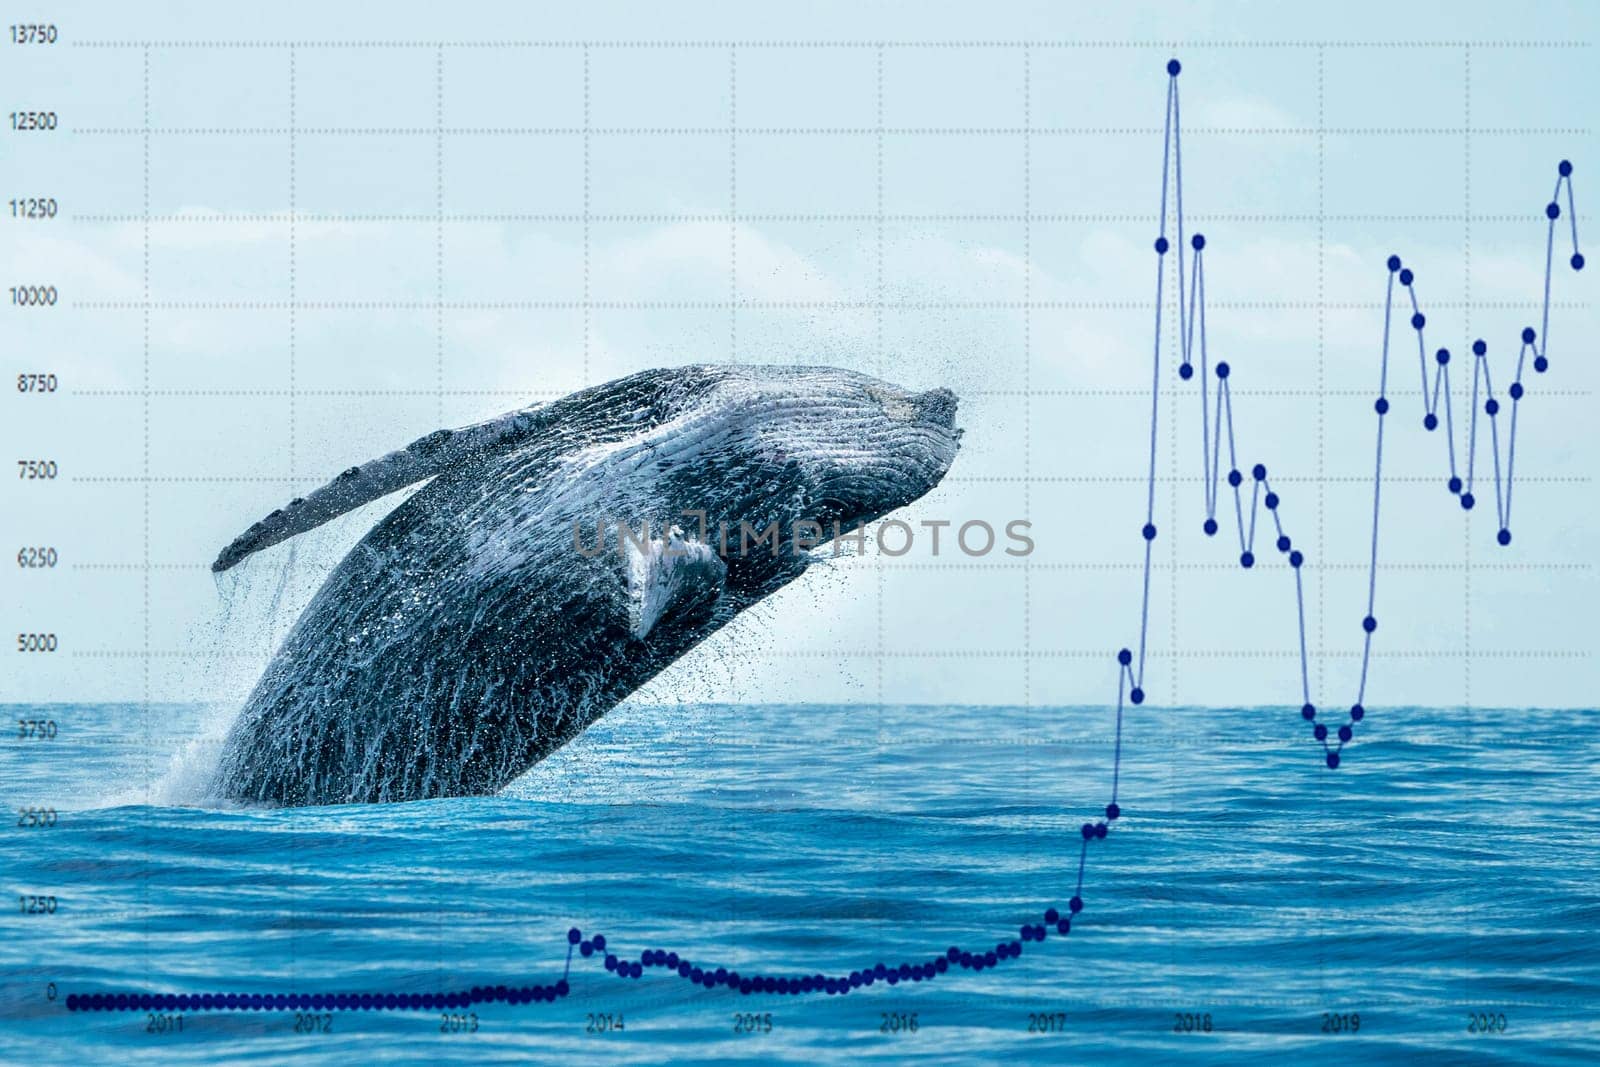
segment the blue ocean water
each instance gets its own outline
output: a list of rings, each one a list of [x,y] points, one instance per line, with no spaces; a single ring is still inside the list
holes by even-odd
[[[658,968],[621,980],[590,958],[573,960],[569,996],[554,1003],[476,1005],[475,1022],[453,1029],[441,1011],[333,1013],[324,1025],[289,1012],[189,1012],[163,1032],[149,1013],[67,1013],[65,996],[96,992],[427,992],[554,982],[563,975],[568,927],[603,932],[619,957],[659,948],[748,973],[835,973],[1008,941],[1074,893],[1083,824],[1108,798],[1114,714],[1106,709],[831,706],[623,706],[497,797],[295,810],[222,809],[178,804],[210,756],[191,740],[208,711],[190,705],[11,706],[6,719],[54,719],[56,738],[0,747],[0,787],[10,807],[55,806],[55,826],[6,832],[0,846],[9,891],[58,898],[53,915],[14,914],[0,943],[0,1062],[50,1063],[650,1061],[801,1062],[920,1059],[955,1063],[1018,1056],[1046,1062],[1279,1062],[1288,1054],[1310,1061],[1592,1063],[1600,1054],[1600,813],[1600,750],[1589,711],[1375,709],[1343,768],[1327,772],[1295,709],[1134,708],[1126,722],[1119,823],[1089,850],[1082,911],[1071,929],[982,974],[953,970],[930,981],[799,997],[701,989]]]

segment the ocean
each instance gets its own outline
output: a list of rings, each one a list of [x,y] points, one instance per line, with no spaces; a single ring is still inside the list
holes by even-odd
[[[0,1060],[7,1063],[396,1062],[831,1062],[851,1060],[1266,1063],[1284,1061],[1591,1063],[1600,1058],[1600,749],[1592,711],[1373,708],[1339,770],[1327,771],[1295,708],[1132,708],[1126,717],[1117,821],[1085,845],[1109,798],[1114,712],[1107,708],[625,704],[499,795],[390,805],[261,810],[196,803],[214,745],[197,739],[213,708],[134,704],[7,706],[0,787],[12,811],[0,858],[15,903],[0,943]],[[139,994],[350,995],[441,998],[428,1010],[303,1010],[79,1010],[93,994]],[[678,963],[760,977],[893,973],[903,960],[932,975],[799,995],[704,986],[678,976]],[[1084,904],[1067,933],[1021,939],[1078,894]],[[984,954],[1015,941],[1022,951],[976,971],[948,961],[948,948]],[[496,999],[495,988],[547,987],[565,978],[567,995],[522,1004]],[[642,978],[618,977],[603,960],[640,961]],[[29,737],[25,721],[55,722],[54,737]]]

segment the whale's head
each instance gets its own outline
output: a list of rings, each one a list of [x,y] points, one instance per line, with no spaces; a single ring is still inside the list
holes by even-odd
[[[737,406],[739,426],[758,462],[794,487],[782,519],[817,523],[827,531],[851,531],[917,499],[937,487],[956,457],[962,432],[955,425],[957,398],[947,389],[912,390],[859,373],[833,368],[755,367],[724,385]]]
[[[924,496],[938,485],[955,460],[962,432],[955,425],[957,399],[948,389],[911,390],[859,373],[835,368],[743,365],[683,368],[655,380],[661,391],[642,444],[649,457],[649,491],[623,491],[622,496],[647,501],[655,519],[665,515],[689,531],[692,523],[676,516],[698,513],[704,537],[715,545],[729,566],[728,586],[758,592],[779,586],[804,570],[811,548],[854,533],[871,522]]]

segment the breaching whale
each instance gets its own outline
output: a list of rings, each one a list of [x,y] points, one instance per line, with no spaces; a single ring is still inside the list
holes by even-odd
[[[855,372],[823,367],[704,365],[647,371],[459,430],[442,430],[363,466],[259,521],[221,552],[212,569],[225,571],[252,554],[407,485],[432,480],[386,516],[341,560],[309,603],[250,694],[224,743],[212,792],[229,799],[284,805],[388,802],[494,792],[563,744],[740,612],[798,577],[815,557],[805,545],[848,533],[926,494],[941,481],[959,449],[955,396],[944,388],[915,393]]]

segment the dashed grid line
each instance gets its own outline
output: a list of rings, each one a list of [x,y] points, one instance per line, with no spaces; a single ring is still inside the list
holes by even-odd
[[[434,317],[435,341],[435,371],[436,409],[438,421],[442,424],[444,416],[445,346],[445,256],[444,233],[445,167],[444,101],[445,51],[441,48],[435,51],[435,126],[434,130],[435,162],[434,186],[435,198],[435,313]]]
[[[647,127],[470,127],[441,125],[377,127],[349,126],[304,126],[293,132],[306,137],[702,137],[720,139],[729,135],[728,126]],[[903,126],[893,127],[784,127],[752,126],[732,128],[737,134],[756,137],[858,137],[862,139],[892,137],[1102,137],[1121,136],[1144,138],[1161,135],[1161,129],[1134,126],[952,127]],[[1456,137],[1468,131],[1458,127],[1296,127],[1242,126],[1234,127],[1200,127],[1185,131],[1187,135],[1235,137],[1252,136],[1317,138],[1324,135],[1416,137],[1421,136]],[[150,128],[120,126],[78,126],[69,131],[77,136],[242,137],[282,137],[291,134],[286,126],[175,126]],[[1589,127],[1529,127],[1505,126],[1476,128],[1473,134],[1510,137],[1549,136],[1589,136]]]
[[[1199,39],[1159,38],[1035,39],[996,38],[924,39],[750,39],[710,38],[690,40],[651,38],[629,39],[560,39],[554,38],[429,40],[368,38],[336,39],[84,38],[70,43],[83,48],[202,49],[274,49],[294,47],[306,49],[481,49],[688,50],[765,49],[788,50],[833,49],[876,50],[1032,49],[1039,50],[1197,50],[1368,49],[1391,50],[1429,49],[1586,50],[1591,42],[1568,39],[1371,38]]]
[[[295,449],[297,346],[297,300],[298,296],[296,252],[297,160],[296,156],[297,140],[294,132],[297,125],[297,51],[291,47],[288,52],[289,136],[287,140],[289,178],[288,231],[289,241],[288,316],[289,436],[288,475],[292,484],[297,478]],[[286,837],[288,857],[288,884],[295,888],[301,883],[300,844],[302,821],[300,810],[289,812],[289,831]],[[299,968],[299,929],[291,924],[287,937],[290,978],[297,981]],[[282,565],[281,580],[286,585],[293,574],[297,553],[287,552]]]
[[[1349,213],[1309,214],[1288,213],[1195,213],[1190,221],[1205,223],[1294,223],[1329,222],[1386,224],[1425,223],[1524,224],[1538,216],[1536,212],[1477,214],[1469,219],[1457,212],[1415,214]],[[444,212],[445,223],[485,223],[524,222],[550,224],[724,223],[734,221],[730,214],[704,211],[675,213]],[[1012,223],[1035,224],[1064,223],[1153,224],[1159,221],[1154,215],[1132,213],[992,212],[933,213],[884,213],[885,223]],[[148,220],[153,224],[280,223],[290,220],[286,212],[226,212],[195,210],[151,215]],[[294,216],[302,223],[435,223],[441,216],[437,213],[393,213],[301,212]],[[737,220],[748,223],[876,223],[877,214],[812,212],[740,213]],[[143,214],[80,212],[68,217],[81,223],[144,223]],[[1577,217],[1580,223],[1592,217],[1581,212]]]
[[[585,48],[582,55],[583,161],[582,242],[583,246],[582,331],[582,383],[587,387],[591,377],[592,320],[593,305],[592,294],[591,197],[592,193],[591,166],[592,137],[591,130],[591,60],[589,48]]]
[[[729,277],[729,362],[736,365],[739,361],[738,348],[738,315],[740,306],[738,282],[738,140],[739,134],[737,104],[737,49],[729,49],[729,127],[727,132],[729,159],[729,208],[728,215],[730,258]]]
[[[886,571],[951,570],[1007,572],[1020,573],[1025,567],[1036,572],[1054,571],[1065,572],[1142,571],[1141,563],[1079,561],[1035,562],[1030,559],[984,562],[967,559],[944,559],[909,561],[886,559],[877,564]],[[139,571],[148,568],[152,570],[211,572],[211,564],[201,562],[175,562],[125,563],[105,561],[64,561],[62,565],[73,569],[115,571],[120,570]],[[1475,562],[1470,566],[1479,571],[1528,572],[1565,571],[1582,572],[1594,570],[1597,564],[1560,561],[1534,562]],[[1467,568],[1466,563],[1414,562],[1379,562],[1379,571],[1438,572],[1455,572]],[[1153,569],[1183,571],[1236,571],[1238,564],[1179,560],[1175,562],[1152,562]],[[1323,562],[1307,561],[1303,566],[1305,570],[1368,571],[1369,562]],[[839,562],[857,558],[841,556]]]
[[[875,119],[878,132],[874,147],[875,182],[874,273],[876,304],[874,316],[875,367],[881,379],[885,356],[884,337],[885,293],[885,143],[883,134],[885,107],[885,56],[882,47],[874,50]],[[885,649],[886,643],[885,588],[886,578],[882,560],[878,558],[874,567],[876,644],[873,664],[876,729],[877,738],[881,740],[887,733],[884,726],[885,702]],[[884,747],[879,746],[874,752],[873,770],[875,791],[882,791]],[[885,838],[880,824],[875,844],[879,856],[883,853]],[[880,895],[886,863],[877,866]],[[880,951],[883,938],[880,931]]]
[[[1022,178],[1023,251],[1022,386],[1022,472],[1026,479],[1032,475],[1032,407],[1033,333],[1032,310],[1033,291],[1032,202],[1032,74],[1031,51],[1025,47],[1021,52],[1023,121],[1022,152],[1023,161]],[[1031,557],[1025,556],[1022,561],[1021,614],[1023,651],[1030,652],[1033,646]],[[1024,730],[1032,730],[1033,678],[1031,655],[1024,655],[1021,663]],[[1033,788],[1033,764],[1031,760],[1023,760],[1024,795],[1032,806]],[[1032,487],[1030,482],[1023,482],[1022,519],[1032,524]],[[1030,837],[1029,859],[1031,867],[1038,868],[1038,851]]]
[[[296,475],[297,342],[297,200],[297,146],[294,132],[297,115],[297,53],[291,48],[288,52],[288,109],[290,134],[288,140],[288,209],[286,214],[288,254],[288,340],[287,364],[288,384],[288,443],[287,465],[290,478]]]
[[[740,656],[769,660],[861,659],[936,660],[1019,660],[1029,656],[1042,659],[1092,659],[1102,662],[1108,657],[1105,648],[1039,649],[965,649],[875,650],[843,645],[836,649],[745,649]],[[1300,658],[1299,649],[1186,649],[1167,653],[1153,648],[1147,652],[1147,659],[1207,660]],[[124,659],[141,657],[203,660],[231,655],[224,652],[202,652],[183,649],[153,650],[84,649],[70,651],[73,656],[92,659]],[[1592,651],[1581,649],[1474,649],[1469,653],[1474,657],[1510,660],[1570,660],[1591,658]],[[1370,654],[1373,659],[1461,658],[1469,654],[1457,648],[1405,650],[1375,650]],[[1361,649],[1329,649],[1324,654],[1339,659],[1360,659],[1364,654]],[[235,658],[256,658],[256,653],[239,653]]]
[[[141,490],[143,571],[142,578],[142,608],[141,715],[144,749],[142,772],[144,777],[145,817],[140,820],[141,842],[144,854],[149,856],[152,837],[151,818],[154,780],[151,752],[153,747],[152,710],[152,609],[150,560],[152,552],[151,485],[146,481]],[[141,404],[142,442],[141,472],[148,478],[151,473],[151,404],[149,392],[151,379],[151,316],[148,306],[141,317],[141,384],[144,394]],[[149,881],[147,877],[140,880],[144,967],[147,974],[152,963],[150,943],[151,926]],[[151,299],[151,235],[149,222],[142,226],[142,268],[141,289],[144,302],[148,305]],[[142,210],[147,219],[151,208],[151,137],[142,138]],[[142,51],[142,101],[144,124],[147,129],[151,126],[151,57],[149,48]]]
[[[549,300],[463,301],[420,300],[351,300],[347,301],[299,301],[296,305],[301,311],[426,311],[438,309],[473,311],[514,310],[578,310],[584,307],[606,310],[661,311],[665,310],[726,311],[732,306],[726,300],[668,301],[589,301]],[[882,301],[860,300],[768,301],[742,300],[736,306],[744,310],[779,311],[857,310],[862,311],[1023,311],[1022,301]],[[151,311],[227,310],[232,311],[287,311],[288,301],[189,300],[147,302]],[[1111,300],[1086,301],[1052,300],[1032,302],[1032,310],[1068,310],[1145,311],[1149,306],[1135,301]],[[1213,301],[1212,308],[1223,310],[1320,310],[1316,301],[1270,300]],[[148,305],[143,301],[73,301],[68,308],[97,311],[143,311]],[[1538,311],[1545,306],[1542,302],[1527,300],[1478,301],[1478,309]],[[1346,301],[1319,305],[1327,310],[1382,311],[1382,302]],[[1551,301],[1552,310],[1583,310],[1592,306],[1589,301]],[[1430,304],[1437,309],[1463,309],[1463,302],[1441,301]]]
[[[963,389],[963,396],[970,398],[1006,397],[1055,398],[1148,398],[1150,391],[1124,388],[1034,388],[1025,392],[1019,389]],[[151,397],[204,399],[215,398],[281,397],[291,395],[288,389],[256,388],[234,389],[212,388],[186,388],[182,389],[150,389]],[[313,389],[298,388],[293,395],[304,398],[363,397],[432,397],[439,391],[431,389],[379,388]],[[1230,391],[1233,397],[1255,396],[1267,398],[1368,397],[1371,390],[1332,388],[1320,393],[1316,390],[1261,387],[1241,387]],[[442,392],[447,397],[551,398],[568,395],[570,391],[529,386],[487,389],[447,389]],[[142,397],[145,390],[132,388],[81,387],[67,390],[73,396],[108,398]],[[1557,388],[1540,391],[1540,399],[1581,400],[1591,399],[1596,393],[1588,389]],[[1390,389],[1390,396],[1425,396],[1419,389]],[[1176,389],[1163,389],[1162,398],[1167,399],[1188,394]]]
[[[1463,47],[1463,149],[1464,155],[1462,171],[1463,193],[1463,237],[1462,256],[1464,308],[1462,312],[1466,336],[1472,336],[1472,235],[1471,214],[1472,192],[1472,104],[1471,45]],[[1472,647],[1472,574],[1473,550],[1470,515],[1462,514],[1463,557],[1466,564],[1462,581],[1463,609],[1463,649],[1467,654],[1463,659],[1463,688],[1462,699],[1469,739],[1472,735],[1472,673],[1470,652]]]

